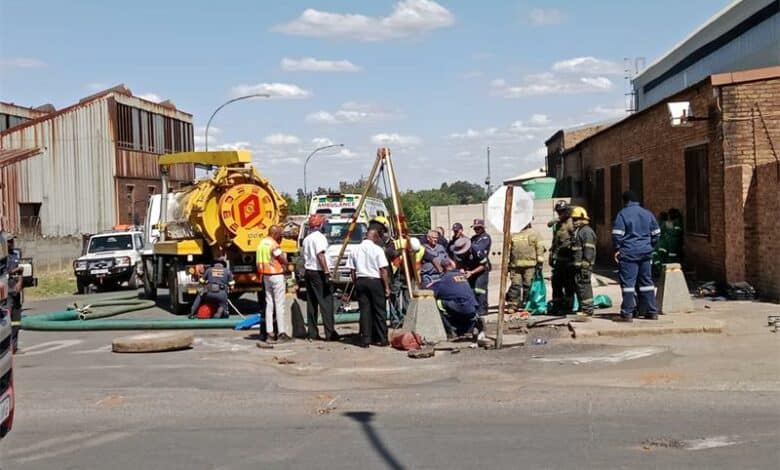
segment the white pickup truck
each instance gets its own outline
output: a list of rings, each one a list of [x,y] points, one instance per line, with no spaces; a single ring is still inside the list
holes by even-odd
[[[108,290],[118,288],[126,282],[129,288],[136,289],[142,286],[142,261],[141,254],[144,249],[144,234],[139,231],[124,231],[103,233],[91,236],[86,248],[85,254],[74,261],[73,265],[77,283],[77,289],[80,294],[86,293],[91,285]]]

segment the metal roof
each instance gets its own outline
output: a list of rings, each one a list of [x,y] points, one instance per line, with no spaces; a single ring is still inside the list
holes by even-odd
[[[0,168],[26,159],[41,153],[41,149],[39,148],[4,149],[0,148]]]

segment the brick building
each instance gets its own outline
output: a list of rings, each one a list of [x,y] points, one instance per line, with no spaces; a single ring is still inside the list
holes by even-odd
[[[161,190],[156,156],[165,153],[193,150],[192,116],[179,110],[169,101],[156,103],[134,96],[125,86],[121,85],[85,98],[73,105],[56,111],[49,107],[32,109],[0,102],[0,118],[5,117],[6,128],[0,131],[0,225],[8,231],[49,236],[67,236],[93,233],[111,228],[115,224],[140,224],[144,219],[149,196]],[[190,182],[194,177],[194,166],[181,165],[171,169],[172,187]]]
[[[555,177],[558,181],[555,192],[555,197],[580,198],[584,196],[583,182],[584,178],[581,156],[576,146],[584,139],[607,127],[617,121],[608,121],[567,129],[559,130],[544,143],[547,149],[546,161],[547,175],[551,177]]]

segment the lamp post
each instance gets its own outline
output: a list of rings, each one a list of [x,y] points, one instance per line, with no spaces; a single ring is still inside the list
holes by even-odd
[[[215,109],[215,110],[211,115],[207,123],[205,131],[205,150],[208,151],[208,142],[210,125],[214,117],[221,109],[230,104],[234,102],[247,99],[260,97],[265,98],[270,98],[270,95],[266,93],[257,93],[255,94],[250,94],[234,98],[227,101]]]
[[[344,144],[333,144],[319,147],[313,150],[308,156],[305,161],[304,168],[304,194],[308,200],[307,179],[307,166],[310,160],[314,155],[320,151],[336,147],[344,147]]]

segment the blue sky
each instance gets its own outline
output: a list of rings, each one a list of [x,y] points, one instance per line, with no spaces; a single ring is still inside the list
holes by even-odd
[[[0,0],[0,100],[26,105],[51,103],[60,108],[96,91],[124,82],[136,95],[173,100],[179,108],[194,115],[197,142],[202,144],[203,126],[213,110],[227,99],[248,92],[270,92],[274,98],[243,101],[226,107],[214,118],[210,147],[252,149],[260,170],[285,192],[302,186],[303,160],[311,149],[328,142],[345,143],[345,150],[319,153],[309,165],[309,186],[332,185],[367,174],[378,146],[391,147],[402,188],[438,187],[444,181],[466,180],[482,184],[486,175],[485,147],[491,145],[493,183],[543,165],[543,142],[558,129],[620,116],[624,107],[624,57],[644,57],[648,65],[726,5],[728,0],[578,1],[435,1],[428,0],[314,1],[75,1]]]

